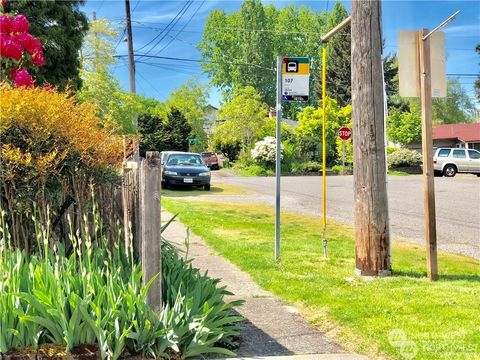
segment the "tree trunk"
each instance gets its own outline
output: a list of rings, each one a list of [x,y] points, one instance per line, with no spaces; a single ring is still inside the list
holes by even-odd
[[[390,250],[390,239],[388,221],[388,211],[386,181],[385,141],[384,116],[384,102],[381,54],[382,50],[381,5],[380,1],[354,0],[351,3],[352,17],[352,109],[354,153],[354,189],[355,211],[355,237],[356,269],[358,274],[375,276],[380,275],[387,275],[391,273]]]

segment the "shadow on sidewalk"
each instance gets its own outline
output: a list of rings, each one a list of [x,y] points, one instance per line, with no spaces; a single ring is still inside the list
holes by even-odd
[[[241,328],[239,343],[239,347],[233,350],[237,355],[242,357],[253,356],[268,356],[291,355],[295,354],[280,344],[273,338],[257,327],[247,319],[246,319],[238,324]],[[234,311],[234,316],[242,316],[238,312]]]

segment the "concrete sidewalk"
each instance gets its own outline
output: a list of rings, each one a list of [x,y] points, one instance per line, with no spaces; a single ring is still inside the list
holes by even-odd
[[[296,309],[285,304],[271,293],[262,289],[245,273],[225,259],[217,254],[199,237],[190,233],[189,257],[193,259],[193,266],[207,272],[210,276],[221,279],[221,284],[227,286],[228,290],[235,294],[226,300],[245,299],[244,305],[235,309],[238,313],[246,319],[241,325],[241,336],[240,345],[236,352],[239,359],[311,360],[315,359],[322,360],[364,360],[368,357],[348,353],[340,346],[309,325]],[[163,234],[165,238],[174,243],[180,248],[184,248],[184,243],[187,232],[186,227],[177,220],[170,224]],[[167,221],[173,216],[162,210],[163,223]]]

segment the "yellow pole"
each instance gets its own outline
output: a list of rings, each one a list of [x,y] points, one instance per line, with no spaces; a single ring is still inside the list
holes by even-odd
[[[322,158],[323,162],[322,169],[322,184],[323,218],[322,220],[324,231],[325,232],[327,222],[326,213],[327,208],[326,195],[326,47],[324,46],[322,50],[322,113],[323,117],[322,126]]]

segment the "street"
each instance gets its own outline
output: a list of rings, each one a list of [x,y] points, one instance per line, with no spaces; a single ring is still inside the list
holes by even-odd
[[[473,257],[480,258],[480,179],[472,175],[458,175],[454,178],[435,178],[437,233],[437,240],[440,249]],[[423,181],[422,176],[413,175],[411,176],[389,176],[388,183],[390,225],[393,238],[400,238],[424,245],[424,234]],[[281,178],[281,204],[282,210],[321,216],[321,177],[316,176],[292,177]],[[327,181],[327,218],[353,225],[354,221],[353,176],[328,176]],[[228,201],[259,202],[274,205],[275,177],[239,177],[221,172],[213,172],[212,187],[217,183],[232,184],[253,192],[246,195],[228,196]]]

